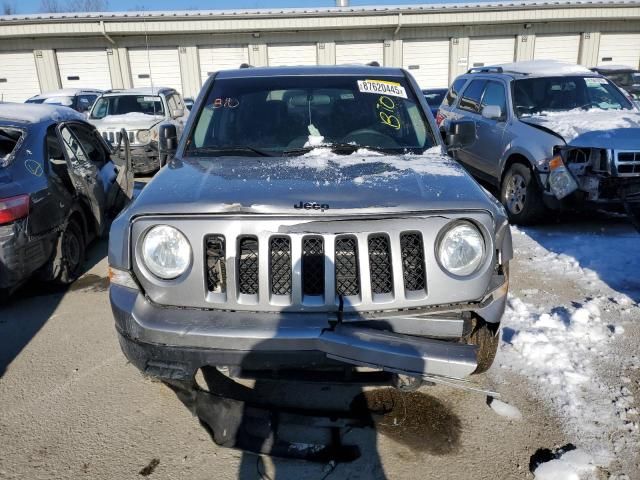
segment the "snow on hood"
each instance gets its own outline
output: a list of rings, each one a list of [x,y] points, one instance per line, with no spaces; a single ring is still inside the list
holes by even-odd
[[[575,146],[624,149],[631,148],[640,148],[640,112],[632,110],[606,110],[596,109],[586,110],[576,109],[563,112],[544,112],[534,115],[521,117],[521,121],[546,127],[561,136],[569,144]]]
[[[119,125],[131,123],[152,125],[165,118],[161,115],[151,115],[139,112],[130,112],[130,113],[119,115],[110,115],[100,119],[91,119],[91,120],[104,125],[114,124],[115,125]]]

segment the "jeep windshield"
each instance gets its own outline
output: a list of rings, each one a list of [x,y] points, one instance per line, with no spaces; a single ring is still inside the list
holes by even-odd
[[[513,94],[514,110],[518,117],[540,114],[546,112],[560,112],[578,109],[625,110],[633,110],[631,103],[612,82],[602,77],[572,76],[563,76],[561,77],[548,77],[517,80],[513,82]]]
[[[107,116],[116,115],[124,115],[133,113],[137,113],[154,116],[164,116],[163,105],[160,96],[138,95],[116,95],[114,96],[104,96],[99,98],[96,102],[91,112],[90,119],[101,119]]]
[[[317,148],[331,148],[337,153],[349,154],[361,147],[388,153],[414,152],[420,153],[436,144],[432,131],[412,90],[403,77],[386,77],[344,75],[336,76],[305,76],[300,75],[225,79],[216,80],[199,110],[195,124],[187,141],[186,156],[268,156],[299,155]]]

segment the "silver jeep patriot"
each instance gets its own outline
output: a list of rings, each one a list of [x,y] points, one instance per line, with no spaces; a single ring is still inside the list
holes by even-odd
[[[160,132],[160,148],[173,150],[173,157],[112,226],[109,246],[110,298],[121,346],[128,359],[144,373],[166,380],[189,381],[202,366],[215,367],[231,376],[243,372],[332,370],[382,374],[397,387],[418,384],[423,380],[465,386],[465,376],[488,369],[494,358],[508,287],[508,264],[513,252],[505,210],[446,153],[431,113],[414,79],[404,70],[370,66],[243,68],[209,76],[178,144],[175,128],[168,124]],[[472,124],[452,124],[449,143],[454,149],[473,138]]]

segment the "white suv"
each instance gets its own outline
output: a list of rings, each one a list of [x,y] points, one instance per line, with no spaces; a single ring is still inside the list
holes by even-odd
[[[134,173],[150,173],[161,167],[165,162],[160,156],[158,150],[158,132],[160,124],[169,122],[175,125],[179,137],[189,113],[180,94],[175,89],[164,87],[156,87],[106,91],[95,103],[89,115],[89,122],[96,126],[105,140],[113,144],[118,144],[121,130],[125,128],[130,146],[132,164]]]

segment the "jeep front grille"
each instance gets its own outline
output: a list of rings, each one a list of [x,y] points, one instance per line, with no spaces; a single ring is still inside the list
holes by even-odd
[[[357,249],[357,240],[353,237],[338,237],[335,243],[335,271],[336,295],[349,296],[359,295],[360,291],[360,286],[358,270]]]
[[[324,253],[323,239],[320,237],[304,237],[302,254],[303,290],[304,295],[315,296],[323,295],[324,291],[324,281],[325,275],[324,262],[325,258]]]
[[[419,233],[413,232],[411,233],[402,233],[400,237],[401,249],[401,254],[403,269],[404,288],[408,291],[415,291],[424,290],[426,286],[426,282],[424,257],[422,237]]]
[[[390,253],[389,240],[387,236],[382,234],[377,234],[369,237],[368,242],[368,248],[371,282],[371,289],[374,294],[384,294],[393,292],[393,279]]]
[[[238,270],[238,285],[240,294],[254,295],[258,294],[259,288],[259,267],[258,240],[254,237],[241,237],[239,241]]]
[[[207,270],[206,275],[208,289],[210,292],[221,293],[225,292],[226,288],[226,269],[225,265],[226,259],[223,236],[215,235],[217,236],[209,236],[206,240],[206,266]]]
[[[640,152],[636,151],[616,151],[614,156],[616,168],[618,176],[633,176],[640,175]]]
[[[109,142],[115,145],[120,141],[121,133],[120,131],[102,131],[102,137]],[[127,134],[130,144],[136,143],[135,132],[133,131],[128,131]]]
[[[273,237],[270,241],[270,261],[271,283],[271,293],[275,295],[290,295],[292,291],[292,276],[291,253],[291,247],[289,238],[283,237]]]

